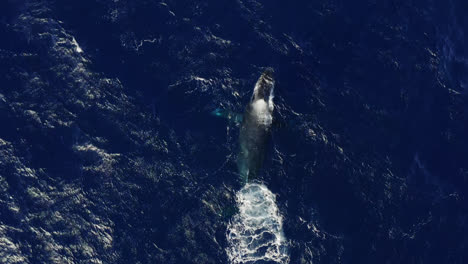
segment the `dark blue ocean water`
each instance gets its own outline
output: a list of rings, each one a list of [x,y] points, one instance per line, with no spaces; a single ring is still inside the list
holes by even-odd
[[[266,67],[273,67],[276,85],[274,120],[263,166],[258,180],[275,195],[289,249],[290,263],[466,263],[468,241],[466,196],[468,191],[467,90],[468,67],[466,3],[462,1],[296,1],[292,2],[243,0],[235,1],[10,1],[0,2],[0,263],[228,263],[226,230],[239,209],[234,198],[243,185],[237,174],[236,162],[238,147],[239,125],[210,115],[216,107],[242,113],[249,102],[255,82]]]

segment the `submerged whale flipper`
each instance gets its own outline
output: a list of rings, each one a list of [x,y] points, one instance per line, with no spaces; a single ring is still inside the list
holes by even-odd
[[[237,124],[239,124],[241,123],[243,119],[243,115],[229,110],[218,108],[211,112],[211,114],[218,117],[222,117],[234,122]]]

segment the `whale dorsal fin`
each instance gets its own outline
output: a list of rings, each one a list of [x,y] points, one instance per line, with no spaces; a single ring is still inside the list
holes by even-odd
[[[215,110],[211,112],[211,114],[218,117],[222,117],[227,119],[231,121],[237,123],[235,124],[239,124],[241,123],[243,119],[243,115],[226,109],[216,108]]]

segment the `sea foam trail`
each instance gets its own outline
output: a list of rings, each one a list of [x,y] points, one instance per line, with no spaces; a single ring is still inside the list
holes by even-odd
[[[239,210],[228,225],[227,234],[227,239],[229,246],[226,251],[231,263],[237,264],[244,263],[273,263],[284,264],[289,263],[288,245],[284,237],[282,225],[282,217],[276,204],[276,196],[264,185],[253,183],[248,183],[237,193],[236,198]]]

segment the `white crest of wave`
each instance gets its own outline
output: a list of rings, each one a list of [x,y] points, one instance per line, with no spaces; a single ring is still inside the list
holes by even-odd
[[[226,251],[231,263],[237,264],[244,263],[273,263],[284,264],[289,263],[288,244],[284,237],[282,225],[282,217],[276,204],[276,197],[266,186],[254,183],[249,183],[242,188],[236,195],[239,211],[233,218],[228,226],[227,233],[227,239],[229,246]]]

